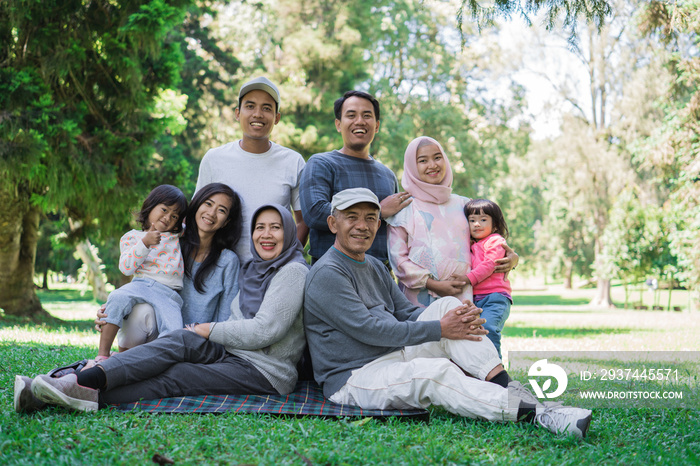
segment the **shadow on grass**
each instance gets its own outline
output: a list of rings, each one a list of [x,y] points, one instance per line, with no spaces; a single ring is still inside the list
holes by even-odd
[[[581,338],[598,335],[615,334],[627,334],[631,333],[631,329],[587,328],[553,328],[531,327],[513,327],[507,326],[502,330],[502,335],[509,337],[530,338],[534,337],[541,338]],[[639,332],[639,330],[634,331]]]
[[[48,331],[84,331],[92,329],[95,325],[93,320],[63,320],[50,316],[43,316],[39,318],[31,319],[27,317],[5,316],[0,317],[0,329],[11,327],[25,327],[28,329],[42,329]]]
[[[94,348],[82,346],[49,344],[34,342],[28,343],[0,342],[0,380],[4,381],[4,387],[10,387],[15,374],[20,374],[32,376],[49,371],[54,368],[74,362],[94,355]]]
[[[47,290],[38,289],[37,294],[42,304],[73,302],[94,302],[92,295],[88,293],[81,295],[81,290],[71,289]]]
[[[92,329],[94,325],[94,320],[64,320],[47,313],[32,317],[25,317],[5,315],[0,315],[0,328],[15,327],[42,328],[48,331],[57,330],[76,330],[80,331]],[[49,305],[64,305],[67,303],[77,303],[81,304],[90,303],[94,303],[96,309],[98,306],[91,295],[81,296],[81,291],[72,289],[50,290],[44,290],[38,289],[37,294],[45,310]]]
[[[587,298],[565,298],[559,295],[534,295],[530,296],[526,295],[516,295],[514,298],[514,305],[584,305],[589,304],[590,300]]]

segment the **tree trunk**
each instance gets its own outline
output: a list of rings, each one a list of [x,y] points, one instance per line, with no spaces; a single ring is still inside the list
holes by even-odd
[[[106,283],[103,276],[101,261],[97,253],[97,249],[87,239],[78,243],[76,248],[79,256],[85,265],[87,269],[86,275],[93,292],[94,299],[101,302],[106,302],[108,294],[106,290]]]
[[[44,269],[42,283],[42,287],[41,285],[42,290],[48,290],[48,285],[49,271],[48,267]]]
[[[597,281],[596,295],[594,299],[590,302],[590,305],[596,307],[614,307],[613,303],[611,299],[611,280],[609,279],[598,278]]]
[[[0,189],[0,242],[0,307],[6,315],[32,317],[47,316],[35,292],[34,273],[39,223],[41,211],[38,207],[30,205],[28,198],[19,193],[19,188]]]
[[[568,260],[568,257],[564,261],[564,288],[569,290],[573,287],[572,283],[573,271],[573,260]]]

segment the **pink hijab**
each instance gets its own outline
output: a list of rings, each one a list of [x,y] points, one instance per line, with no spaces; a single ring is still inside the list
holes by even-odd
[[[411,194],[411,196],[420,200],[436,204],[442,204],[449,201],[452,191],[452,187],[453,175],[449,161],[440,143],[432,138],[428,137],[419,137],[410,142],[404,154],[404,172],[402,178],[402,186],[404,190]],[[446,170],[446,175],[439,185],[430,184],[425,182],[420,179],[417,168],[417,152],[419,144],[424,140],[436,145],[444,157]]]

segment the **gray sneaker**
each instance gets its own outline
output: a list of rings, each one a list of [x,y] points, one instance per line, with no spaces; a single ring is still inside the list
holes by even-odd
[[[556,405],[552,406],[544,406],[536,409],[536,414],[535,419],[538,424],[557,434],[565,433],[581,438],[585,437],[591,421],[592,415],[592,410],[565,406]]]
[[[537,407],[549,407],[562,406],[563,402],[545,401],[541,401],[537,398],[532,393],[528,388],[519,382],[513,380],[508,385],[509,403],[514,407],[519,407],[519,401],[521,400],[527,402],[525,403],[533,404]]]
[[[31,413],[42,409],[46,407],[46,403],[45,403],[34,396],[31,390],[32,380],[31,378],[24,376],[17,375],[15,378],[14,393],[14,408],[16,413]]]
[[[528,389],[519,382],[514,380],[509,383],[507,388],[510,401],[514,402],[514,407],[518,407],[519,403],[518,401],[521,400],[529,404],[534,404],[537,408],[541,408],[544,406],[542,402],[535,397]]]
[[[94,411],[98,410],[98,397],[99,391],[94,389],[82,386],[77,383],[77,375],[70,374],[59,378],[52,378],[47,375],[41,375],[36,377],[33,382],[31,388],[34,395],[42,401],[51,404],[65,407],[73,410],[84,411]]]

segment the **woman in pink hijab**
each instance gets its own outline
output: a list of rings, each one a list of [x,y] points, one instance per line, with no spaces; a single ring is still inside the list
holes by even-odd
[[[412,203],[392,217],[388,218],[388,245],[390,262],[402,290],[412,303],[426,307],[441,296],[454,296],[461,300],[472,300],[472,291],[465,277],[470,268],[469,226],[462,210],[468,199],[452,193],[452,170],[441,146],[436,140],[428,137],[418,137],[410,143],[405,152],[402,186],[413,198]]]
[[[405,152],[402,186],[413,198],[412,203],[392,217],[386,219],[388,226],[388,246],[390,263],[399,281],[399,286],[410,301],[419,306],[427,306],[440,297],[454,296],[461,300],[472,300],[472,290],[465,275],[471,268],[469,227],[463,209],[469,199],[452,193],[453,176],[450,164],[440,143],[429,137],[418,137],[409,144]],[[497,263],[500,272],[507,272],[517,264],[518,256],[507,248],[508,255]]]

